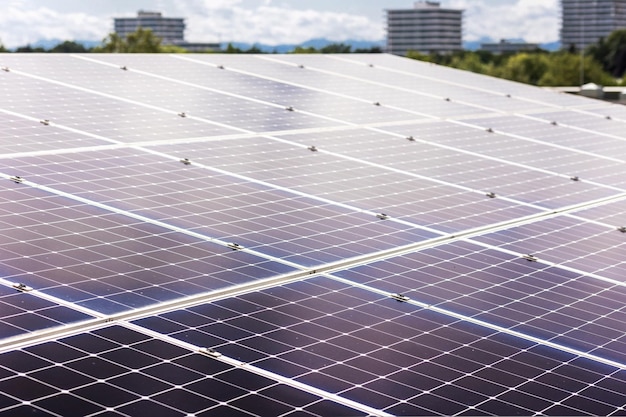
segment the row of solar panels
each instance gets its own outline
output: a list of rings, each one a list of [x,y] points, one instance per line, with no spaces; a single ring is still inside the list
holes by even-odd
[[[623,108],[384,55],[316,56],[88,56],[2,55],[0,116],[4,121],[0,174],[5,180],[1,207],[3,290],[0,310],[4,352],[0,357],[3,414],[49,411],[58,415],[224,414],[285,415],[393,414],[618,414],[624,411],[624,344],[623,217],[624,209]]]

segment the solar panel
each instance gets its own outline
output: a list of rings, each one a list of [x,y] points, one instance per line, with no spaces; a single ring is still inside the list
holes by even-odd
[[[624,275],[626,176],[626,114],[623,107],[383,54],[317,55],[240,55],[2,54],[0,78],[0,180],[1,277],[0,284],[0,415],[122,416],[306,415],[623,415],[626,411],[626,289]]]

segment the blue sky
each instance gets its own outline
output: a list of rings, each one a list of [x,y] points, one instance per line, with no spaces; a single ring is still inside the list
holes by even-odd
[[[411,8],[414,0],[194,0],[1,0],[0,5],[0,40],[6,47],[16,47],[44,39],[65,39],[102,40],[112,29],[112,17],[117,16],[133,16],[139,9],[163,11],[166,16],[186,18],[187,26],[186,39],[192,41],[215,42],[234,41],[271,44],[300,43],[313,38],[326,38],[336,41],[349,39],[364,40],[383,40],[385,36],[384,9]],[[549,42],[559,40],[559,11],[558,0],[441,0],[442,7],[465,9],[464,40],[476,40],[482,37],[500,38],[522,38],[530,42]]]

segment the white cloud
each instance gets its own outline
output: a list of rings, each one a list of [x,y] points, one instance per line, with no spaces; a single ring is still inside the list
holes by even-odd
[[[5,46],[10,47],[22,46],[39,40],[50,39],[70,39],[99,40],[105,37],[111,29],[111,22],[102,18],[82,13],[60,13],[46,7],[40,7],[32,9],[25,7],[24,2],[15,2],[5,5],[0,16],[0,39]]]
[[[496,39],[522,38],[528,42],[534,42],[538,43],[559,40],[560,18],[558,0],[516,0],[512,2],[500,2],[485,0],[449,0],[448,5],[452,7],[465,9],[464,31],[466,40],[476,40],[486,36]]]
[[[375,0],[368,1],[320,0],[309,2],[298,0],[196,0],[192,1],[152,0],[150,8],[162,10],[166,16],[185,17],[187,24],[186,39],[190,41],[222,42],[235,41],[253,43],[276,44],[286,43],[297,44],[315,38],[326,38],[338,42],[350,39],[377,41],[385,38],[384,8],[412,7],[412,1],[387,0],[389,4]],[[44,39],[73,39],[100,40],[112,31],[112,16],[132,16],[138,9],[145,8],[146,0],[108,0],[104,2],[86,2],[82,0],[0,0],[0,39],[7,47],[16,47]],[[523,38],[530,42],[545,42],[559,40],[559,0],[443,0],[442,7],[465,8],[464,35],[465,40],[475,40],[486,36],[494,39],[507,38]]]
[[[385,37],[384,23],[378,19],[374,20],[364,15],[316,10],[305,8],[295,1],[289,3],[266,0],[247,1],[237,0],[204,0],[188,6],[186,12],[188,26],[187,37],[191,40],[256,42],[265,44],[300,43],[313,38],[327,38],[334,41],[340,41],[348,39],[381,40]],[[559,39],[559,12],[558,0],[447,0],[441,7],[465,8],[464,33],[465,40],[475,40],[485,37],[496,39],[522,38],[529,42],[551,42]],[[341,7],[346,9],[359,8],[346,4]],[[411,7],[410,0],[405,7]],[[382,15],[383,5],[380,10]]]
[[[368,17],[343,13],[318,11],[311,9],[299,9],[282,6],[273,6],[270,0],[266,0],[254,8],[237,6],[238,0],[217,0],[223,5],[219,7],[211,0],[200,10],[198,5],[193,6],[194,13],[187,13],[187,36],[188,40],[225,41],[233,41],[270,44],[293,43],[301,43],[313,38],[325,38],[335,41],[351,39],[368,40],[380,40],[385,36],[380,22],[372,22]]]

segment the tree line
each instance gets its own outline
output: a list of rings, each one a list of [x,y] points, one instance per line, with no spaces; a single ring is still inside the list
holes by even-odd
[[[34,48],[29,45],[16,48],[15,52],[36,52],[41,53],[45,52],[56,53],[86,53],[90,52],[99,53],[186,53],[186,49],[173,45],[164,45],[161,38],[157,36],[149,29],[140,28],[124,37],[112,32],[103,40],[101,45],[93,48],[87,48],[83,45],[72,41],[65,41],[50,49],[46,49],[39,47]],[[297,46],[291,53],[374,53],[382,53],[382,49],[378,47],[352,50],[352,46],[341,43],[329,45],[319,48]],[[238,53],[259,54],[266,53],[254,45],[248,49],[241,49],[229,43],[225,49],[218,52],[227,53]],[[0,52],[10,52],[3,46],[0,42]]]
[[[626,30],[616,30],[606,38],[602,38],[595,44],[591,45],[583,51],[579,51],[573,46],[567,49],[554,52],[550,52],[539,49],[528,52],[495,54],[484,51],[462,51],[450,54],[423,54],[416,52],[409,52],[407,56],[411,58],[506,79],[539,86],[567,86],[580,85],[592,82],[604,86],[626,86],[626,82],[623,78],[626,71]]]

